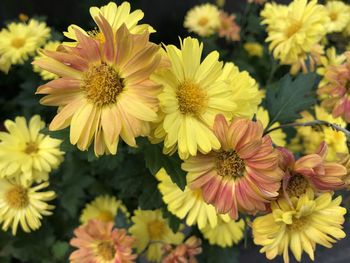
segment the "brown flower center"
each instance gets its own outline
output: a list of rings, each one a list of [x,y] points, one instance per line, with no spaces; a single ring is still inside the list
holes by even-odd
[[[331,12],[329,15],[329,16],[331,20],[332,21],[336,21],[338,17],[337,13],[335,12]]]
[[[20,209],[24,208],[28,206],[29,202],[28,192],[27,189],[21,186],[14,186],[8,190],[5,194],[5,199],[7,203],[11,208],[16,209]]]
[[[223,177],[229,177],[233,178],[238,177],[242,177],[244,174],[245,169],[245,165],[244,161],[240,158],[236,151],[232,150],[230,151],[221,151],[217,153],[216,158],[216,169],[218,174]]]
[[[295,175],[293,175],[288,183],[286,190],[289,197],[296,196],[294,197],[299,197],[303,194],[306,193],[307,188],[309,187],[309,183],[305,178],[304,176],[297,174]]]
[[[99,220],[106,222],[114,221],[114,217],[112,213],[109,211],[104,211],[106,210],[102,211],[101,211],[98,217]]]
[[[294,34],[298,32],[302,25],[299,21],[294,21],[296,22],[291,23],[287,29],[286,34],[287,38],[289,38],[294,35]]]
[[[25,153],[30,155],[30,154],[34,153],[33,154],[38,152],[39,149],[38,148],[37,144],[33,142],[27,142],[26,144]]]
[[[149,222],[147,226],[149,235],[151,240],[157,240],[161,239],[162,236],[165,231],[165,227],[166,227],[164,222],[156,219],[156,220]]]
[[[116,251],[112,242],[110,241],[101,241],[97,246],[97,254],[102,257],[105,261],[110,261],[114,259]]]
[[[201,26],[205,26],[209,21],[210,20],[206,17],[201,17],[198,21],[198,25]]]
[[[17,49],[18,49],[24,46],[25,42],[25,39],[18,37],[14,38],[13,38],[11,42],[12,47],[13,47]]]
[[[194,83],[190,81],[185,81],[185,82],[181,84],[178,88],[176,93],[178,101],[180,112],[184,114],[198,114],[202,111],[205,106],[206,100],[206,94],[201,90],[199,85]]]
[[[83,77],[83,83],[82,88],[86,93],[86,98],[93,103],[98,106],[103,106],[115,103],[119,94],[121,93],[124,87],[124,80],[120,76],[118,72],[112,67],[106,64],[102,64],[100,65],[94,65],[89,68],[85,73]]]
[[[307,223],[308,222],[307,217],[300,217],[302,218],[297,219],[299,218],[293,218],[293,220],[292,224],[288,225],[289,229],[295,232],[296,231],[301,231],[303,228]]]

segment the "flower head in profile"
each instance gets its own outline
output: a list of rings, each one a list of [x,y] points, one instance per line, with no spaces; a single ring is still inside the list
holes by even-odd
[[[281,61],[282,64],[291,64],[298,60],[301,54],[310,52],[312,47],[320,41],[326,33],[326,26],[329,18],[328,18],[326,10],[324,6],[317,4],[317,0],[306,1],[308,0],[293,0],[288,6],[280,5],[273,3],[267,3],[264,8],[261,14],[263,21],[262,23],[267,26],[268,37],[265,41],[270,42],[269,49],[273,52],[273,56]]]
[[[330,21],[327,25],[327,29],[328,33],[336,32],[340,32],[344,30],[344,29],[350,21],[350,17],[349,15],[350,11],[350,7],[344,3],[340,1],[327,1],[326,5],[325,5],[329,18]]]
[[[253,56],[261,58],[263,55],[264,49],[262,45],[256,42],[248,42],[244,44],[243,47],[248,54],[250,56],[255,57]]]
[[[309,52],[303,52],[298,55],[298,59],[292,63],[291,63],[290,74],[295,75],[301,71],[301,72],[305,74],[309,72],[313,72],[316,71],[317,66],[321,64],[321,59],[324,54],[324,48],[323,46],[319,44],[314,44],[311,48]]]
[[[82,224],[86,224],[89,220],[94,219],[106,222],[114,221],[119,211],[128,217],[129,215],[127,209],[121,201],[116,199],[114,196],[102,195],[104,196],[99,196],[94,199],[91,203],[87,204],[83,210],[81,215],[80,220]]]
[[[163,256],[162,263],[197,263],[196,255],[201,254],[202,252],[201,243],[202,243],[200,239],[194,236],[190,236],[185,242],[178,245],[174,248],[174,247],[170,245],[166,245],[162,248],[165,252]]]
[[[43,105],[58,106],[59,110],[49,126],[50,130],[60,130],[70,126],[70,142],[81,150],[87,150],[93,141],[96,156],[106,153],[116,154],[120,136],[129,146],[136,147],[136,142],[135,138],[139,136],[146,136],[149,132],[149,122],[157,120],[157,115],[159,86],[149,80],[149,76],[159,66],[160,58],[158,51],[158,46],[149,42],[149,33],[134,35],[129,32],[125,25],[121,26],[115,33],[111,26],[103,16],[95,17],[105,38],[104,43],[82,33],[78,30],[75,31],[78,37],[76,46],[72,47],[62,45],[57,51],[43,51],[46,56],[32,63],[50,72],[57,74],[60,78],[47,83],[38,88],[37,93],[47,95],[40,100]]]
[[[220,15],[220,26],[218,30],[219,37],[223,37],[227,39],[225,40],[232,41],[239,41],[240,39],[240,26],[236,23],[235,18],[236,20],[236,16],[232,14],[231,15],[221,10]]]
[[[49,186],[48,181],[37,185],[23,185],[19,180],[13,179],[10,180],[6,179],[0,179],[0,222],[4,231],[8,231],[8,228],[12,228],[12,234],[16,235],[19,224],[23,230],[23,231],[28,232],[39,229],[41,225],[42,216],[47,216],[52,214],[51,210],[53,210],[55,206],[47,204],[47,201],[52,201],[55,197],[55,193],[52,191],[45,191],[47,192],[39,191]]]
[[[290,248],[297,261],[301,261],[301,257],[304,250],[313,261],[314,259],[314,253],[317,243],[330,249],[335,241],[345,237],[345,233],[341,230],[344,222],[344,216],[346,209],[340,206],[341,200],[341,196],[333,200],[331,193],[324,193],[316,197],[310,188],[307,192],[299,197],[293,197],[290,203],[286,198],[281,198],[271,203],[271,213],[256,218],[252,224],[254,243],[262,246],[260,253],[266,253],[267,258],[271,260],[278,255],[282,255],[285,263],[289,263],[289,250]]]
[[[50,80],[58,78],[59,77],[55,74],[48,71],[42,69],[36,65],[33,65],[33,70],[38,73],[39,73],[42,79],[45,80]],[[58,47],[61,43],[58,41],[48,41],[43,47],[44,50],[55,51],[56,51]],[[34,57],[34,61],[39,59],[46,56],[45,55],[45,54],[39,50],[37,56]]]
[[[279,155],[277,151],[273,148],[270,136],[263,136],[263,127],[261,123],[237,118],[231,123],[227,123],[223,115],[218,115],[215,120],[214,131],[221,144],[221,148],[205,155],[199,154],[186,160],[182,165],[182,169],[188,172],[187,176],[189,184],[192,189],[201,189],[205,201],[215,206],[218,212],[224,214],[229,213],[232,219],[238,219],[238,211],[250,213],[255,213],[260,210],[265,210],[265,204],[271,200],[278,196],[278,192],[283,173],[278,166]]]
[[[59,147],[62,141],[51,137],[39,132],[45,127],[45,123],[41,120],[39,115],[35,115],[30,120],[28,124],[24,117],[16,117],[15,121],[10,120],[6,120],[4,125],[8,132],[0,132],[0,177],[5,178],[19,178],[23,184],[29,184],[33,181],[40,182],[44,180],[48,180],[48,175],[52,170],[57,168],[62,161],[64,152],[60,151]]]
[[[74,231],[75,237],[69,242],[72,246],[78,248],[70,256],[70,262],[75,263],[118,263],[116,262],[125,263],[130,263],[135,262],[136,256],[132,251],[132,246],[134,242],[134,239],[128,235],[125,229],[119,229],[113,228],[113,222],[105,222],[97,220],[90,220],[87,224],[79,227]]]
[[[145,250],[147,260],[151,261],[160,262],[162,255],[162,247],[167,244],[172,244],[177,245],[183,242],[184,237],[183,233],[179,232],[175,233],[171,230],[166,219],[164,219],[160,210],[136,210],[133,217],[131,218],[133,225],[129,229],[129,231],[136,240],[136,243],[135,243],[138,253]]]
[[[220,26],[220,11],[216,6],[212,4],[207,3],[200,5],[194,7],[187,12],[184,23],[184,27],[188,29],[191,32],[193,32],[203,37],[207,37],[213,34],[217,31]]]

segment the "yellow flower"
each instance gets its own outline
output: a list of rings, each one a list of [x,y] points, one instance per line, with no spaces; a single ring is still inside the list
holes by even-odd
[[[250,56],[254,56],[261,57],[263,56],[263,46],[261,44],[254,42],[248,42],[244,44],[243,47]]]
[[[44,22],[40,22],[36,20],[32,19],[27,23],[10,23],[7,28],[3,28],[0,32],[0,69],[7,73],[9,69],[11,64],[23,64],[30,56],[34,54],[37,49],[42,45],[50,35],[50,28],[48,28]]]
[[[283,129],[278,129],[276,130],[269,133],[269,134],[272,140],[275,145],[284,147],[286,144],[286,134],[281,130]],[[261,121],[262,124],[264,128],[266,128],[270,121],[268,111],[263,108],[264,107],[259,107],[257,112],[256,115],[256,119]],[[275,122],[270,128],[270,129],[273,128],[278,127],[280,124],[277,122]]]
[[[242,240],[245,224],[242,218],[238,221],[231,220],[226,222],[219,218],[217,226],[213,227],[207,225],[205,228],[201,229],[203,236],[208,240],[211,245],[217,245],[224,248],[226,247],[230,247]]]
[[[29,126],[24,117],[16,117],[15,121],[7,120],[5,121],[4,125],[8,132],[0,132],[0,177],[12,178],[17,177],[21,180],[22,184],[30,183],[32,181],[40,182],[44,180],[48,180],[48,175],[52,170],[57,168],[63,159],[64,152],[60,151],[59,147],[61,143],[61,140],[55,139],[41,133],[39,132],[45,127],[45,123],[41,120],[39,115],[35,115],[30,119]]]
[[[203,37],[208,37],[216,32],[220,25],[220,11],[216,6],[212,4],[207,3],[200,5],[194,7],[187,12],[184,23],[184,27],[188,29],[191,32],[193,32]]]
[[[301,71],[305,74],[309,72],[313,72],[315,71],[317,66],[321,63],[321,58],[324,54],[324,48],[323,46],[319,44],[315,44],[315,45],[311,47],[310,51],[307,53],[303,52],[298,55],[298,60],[292,63],[291,62],[290,74],[295,75]]]
[[[217,214],[214,206],[206,203],[203,198],[202,193],[200,189],[192,190],[187,185],[183,192],[176,184],[172,182],[170,178],[163,167],[157,174],[156,176],[159,181],[158,187],[162,195],[164,201],[167,205],[168,210],[175,215],[181,219],[186,218],[186,224],[190,226],[197,224],[200,229],[201,229],[209,225],[212,228],[216,227],[218,220],[223,220],[226,222],[231,221],[229,215],[221,215]]]
[[[345,237],[345,233],[341,230],[344,222],[344,216],[346,209],[340,206],[341,200],[341,196],[333,200],[331,193],[324,193],[315,198],[312,189],[308,189],[300,198],[292,197],[290,204],[285,198],[281,198],[271,204],[272,213],[259,217],[254,220],[252,225],[254,241],[255,244],[263,246],[259,252],[266,253],[266,257],[271,260],[277,256],[283,254],[284,262],[289,262],[289,256],[288,249],[290,248],[297,261],[301,261],[301,256],[304,250],[313,261],[314,259],[314,251],[316,248],[316,243],[331,249],[333,243],[340,239]]]
[[[19,224],[25,232],[29,232],[32,230],[40,229],[42,216],[52,215],[51,210],[55,207],[46,203],[46,202],[54,199],[56,194],[52,191],[40,192],[38,191],[47,187],[50,183],[45,182],[35,186],[24,186],[17,180],[0,179],[0,222],[4,231],[7,231],[10,226],[12,229],[12,234],[15,235]]]
[[[100,196],[96,197],[93,201],[85,206],[80,217],[80,223],[85,224],[92,219],[96,219],[107,222],[112,221],[114,222],[116,216],[119,211],[128,217],[129,217],[129,213],[128,213],[127,209],[120,200],[118,200],[113,196],[103,195],[105,196]]]
[[[340,32],[344,30],[347,25],[350,21],[350,10],[349,6],[344,3],[340,1],[330,1],[325,5],[327,10],[330,21],[327,25],[327,31],[328,33],[335,32]]]
[[[326,33],[326,26],[329,19],[325,7],[318,4],[316,0],[309,1],[305,0],[295,0],[288,5],[289,6],[278,5],[274,3],[267,3],[264,8],[261,14],[263,20],[263,24],[267,25],[268,38],[265,40],[270,43],[269,47],[270,51],[273,51],[273,55],[276,59],[280,59],[282,64],[291,64],[298,60],[298,59],[301,54],[310,52],[312,47],[320,41]]]
[[[138,9],[130,13],[131,7],[129,2],[122,2],[119,6],[113,2],[109,2],[108,4],[99,8],[94,6],[90,8],[90,14],[96,24],[99,24],[98,19],[100,15],[104,17],[110,25],[114,33],[124,24],[129,31],[133,34],[141,34],[147,32],[151,33],[156,31],[149,25],[145,24],[138,25],[138,22],[143,18],[144,14],[142,10]],[[103,42],[105,41],[105,37],[103,33],[98,29],[87,31],[76,25],[70,25],[67,32],[64,32],[64,35],[68,38],[77,41],[76,29],[82,33],[82,34],[91,36],[100,41]]]
[[[164,219],[162,215],[160,210],[137,210],[133,213],[135,214],[131,219],[133,223],[129,230],[131,234],[136,240],[136,244],[137,252],[139,253],[147,248],[146,252],[146,257],[149,261],[156,262],[160,262],[162,255],[162,247],[166,244],[180,244],[184,239],[184,235],[180,232],[174,233],[170,228],[166,219]]]
[[[97,156],[107,153],[116,154],[120,136],[129,146],[136,147],[136,137],[148,135],[150,131],[149,122],[157,119],[158,102],[157,97],[160,87],[151,81],[149,77],[158,66],[162,55],[158,54],[159,47],[149,41],[149,33],[137,34],[131,34],[124,25],[119,28],[117,32],[113,32],[111,26],[104,17],[100,15],[97,19],[100,29],[107,41],[103,44],[97,40],[76,31],[78,35],[77,46],[73,47],[61,46],[59,51],[43,51],[47,56],[33,62],[40,67],[62,77],[39,87],[36,93],[48,95],[41,99],[41,104],[59,107],[59,111],[49,126],[50,130],[60,130],[70,126],[70,142],[83,151],[87,150],[94,140],[94,151]]]
[[[42,69],[36,65],[33,65],[33,71],[39,73],[43,80],[49,80],[58,78],[59,77],[55,74],[48,71]],[[57,50],[57,48],[61,43],[58,41],[48,41],[43,47],[44,50],[55,51]],[[34,57],[34,61],[39,59],[43,57],[45,57],[45,55],[43,52],[39,51],[38,52],[37,56]]]

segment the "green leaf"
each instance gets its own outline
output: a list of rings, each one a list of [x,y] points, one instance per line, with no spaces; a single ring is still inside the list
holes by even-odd
[[[144,176],[148,176],[148,180],[146,181],[145,179],[143,187],[142,192],[138,199],[140,208],[144,210],[148,210],[157,209],[161,207],[162,203],[162,198],[160,193],[157,187],[158,183],[158,182],[153,176],[149,174],[145,174]]]
[[[232,247],[228,248],[222,248],[218,246],[216,246],[210,245],[206,243],[204,244],[203,245],[203,252],[200,257],[202,260],[199,262],[204,262],[211,263],[215,262],[216,263],[238,263],[238,255],[239,253],[237,249]]]
[[[52,247],[52,252],[54,259],[59,260],[63,260],[69,249],[69,244],[66,242],[62,241],[58,241],[54,243]]]
[[[166,206],[164,205],[161,210],[162,210],[162,213],[163,217],[168,219],[168,223],[170,227],[174,233],[178,232],[181,222],[181,220],[170,212],[168,211]]]
[[[280,81],[275,84],[271,85],[267,90],[266,101],[266,106],[270,116],[270,122],[266,130],[275,122],[280,122],[281,124],[288,123],[292,122],[300,117],[300,112],[309,109],[312,105],[316,103],[315,95],[313,91],[313,87],[315,86],[317,77],[315,73],[310,73],[306,74],[300,74],[295,80],[289,75],[284,76]]]
[[[119,209],[115,217],[115,227],[117,228],[121,228],[128,229],[131,225],[130,221],[124,212],[123,212]]]

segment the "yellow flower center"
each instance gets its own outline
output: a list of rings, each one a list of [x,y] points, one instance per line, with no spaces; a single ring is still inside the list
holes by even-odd
[[[109,211],[104,211],[106,210],[102,211],[101,211],[98,217],[99,220],[106,222],[114,221],[114,217],[112,213]]]
[[[30,154],[34,153],[33,154],[37,153],[39,149],[38,148],[37,144],[33,142],[27,142],[26,144],[25,153],[30,155]]]
[[[206,100],[206,95],[201,89],[199,85],[194,83],[190,81],[185,81],[185,82],[181,84],[178,88],[176,93],[178,101],[180,112],[184,114],[194,114],[194,115],[198,114],[202,111],[205,106]]]
[[[201,26],[205,26],[209,21],[210,20],[206,17],[203,17],[198,20],[198,25]]]
[[[165,231],[165,227],[166,227],[164,222],[156,219],[156,220],[149,222],[147,226],[149,235],[151,240],[157,240],[161,239],[162,236]]]
[[[292,224],[288,225],[289,229],[295,232],[296,231],[301,231],[306,224],[308,222],[307,217],[295,218],[294,216]]]
[[[87,32],[89,36],[95,39],[96,40],[98,40],[102,45],[105,41],[105,39],[104,34],[97,29],[95,29]]]
[[[303,194],[306,193],[307,188],[309,187],[309,183],[308,182],[305,178],[304,176],[297,174],[295,175],[293,175],[288,183],[286,190],[289,197],[296,196],[294,197],[299,197]]]
[[[295,34],[297,32],[298,32],[302,25],[299,21],[294,21],[296,22],[291,23],[287,29],[286,34],[287,37],[289,38]]]
[[[331,20],[332,21],[336,21],[338,16],[337,13],[333,12],[329,14],[329,16]]]
[[[94,65],[89,68],[85,73],[83,77],[83,83],[82,88],[86,93],[86,98],[93,103],[98,106],[103,106],[115,103],[119,94],[121,93],[124,87],[124,80],[120,76],[118,72],[112,67],[106,64],[102,64],[100,65]]]
[[[217,153],[216,158],[216,169],[218,174],[223,177],[229,177],[233,178],[238,177],[242,177],[244,174],[245,168],[245,164],[244,162],[233,149],[230,151],[221,151]]]
[[[24,208],[28,206],[29,202],[28,192],[27,189],[21,186],[14,186],[8,190],[5,194],[5,199],[7,203],[11,208],[16,209],[20,209]]]
[[[110,241],[101,241],[97,246],[97,254],[101,257],[106,261],[110,261],[114,259],[116,251],[112,242]]]
[[[24,46],[25,42],[25,39],[18,37],[14,38],[13,38],[11,42],[12,47],[13,47],[17,49],[18,49]]]

